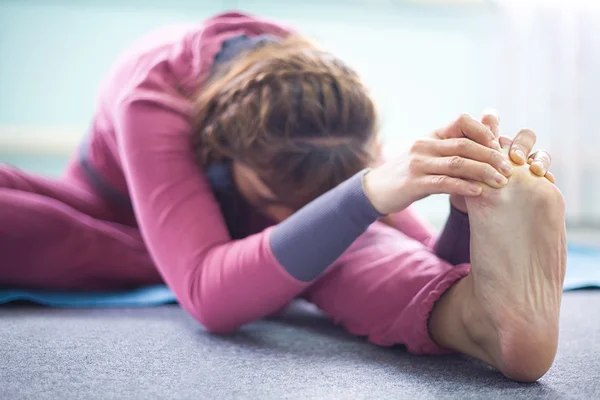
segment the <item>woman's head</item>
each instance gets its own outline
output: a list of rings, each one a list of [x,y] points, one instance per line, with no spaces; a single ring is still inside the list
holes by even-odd
[[[299,38],[289,38],[279,43],[270,43],[241,54],[226,65],[206,84],[198,99],[198,129],[193,139],[203,166],[216,162],[233,161],[236,184],[243,194],[253,205],[285,208],[295,210],[342,182],[374,161],[377,129],[375,107],[367,91],[355,73],[338,59]]]

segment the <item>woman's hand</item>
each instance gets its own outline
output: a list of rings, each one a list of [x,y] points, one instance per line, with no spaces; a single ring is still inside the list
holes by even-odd
[[[414,202],[429,195],[441,193],[464,196],[477,196],[482,192],[478,183],[483,183],[491,187],[499,188],[505,185],[513,169],[506,161],[500,152],[498,140],[490,128],[466,115],[462,115],[459,119],[446,128],[437,131],[429,138],[419,140],[415,142],[408,153],[385,162],[365,175],[364,182],[365,193],[376,209],[383,214],[389,214],[403,210]]]
[[[551,158],[548,152],[541,150],[531,153],[536,142],[536,136],[534,132],[529,129],[523,129],[518,132],[517,136],[513,139],[503,136],[501,139],[506,143],[510,143],[510,147],[509,154],[511,161],[518,165],[523,165],[526,160],[530,167],[530,171],[536,175],[541,177],[545,177],[554,184],[555,178],[549,170],[551,162]],[[499,128],[499,118],[495,112],[489,111],[482,116],[482,123],[490,129],[496,137],[500,139]]]
[[[511,161],[518,165],[523,165],[526,160],[530,167],[530,171],[536,175],[542,177],[546,177],[550,182],[554,183],[555,179],[554,175],[548,171],[551,163],[551,157],[547,151],[539,150],[532,154],[531,153],[536,142],[536,136],[534,132],[528,129],[521,129],[514,139],[499,135],[499,117],[493,112],[488,112],[483,115],[481,122],[493,132],[496,138],[501,141],[502,146],[510,146],[509,154]],[[466,204],[463,196],[454,194],[450,196],[451,204],[461,211],[466,213]],[[525,154],[530,156],[525,160]]]
[[[510,143],[510,147],[509,154],[511,161],[518,165],[523,165],[525,161],[523,154],[529,154],[529,155],[526,161],[530,166],[530,171],[536,175],[542,177],[546,177],[550,182],[555,183],[555,177],[549,170],[551,163],[551,156],[547,151],[539,150],[531,153],[533,145],[535,144],[536,138],[535,133],[528,129],[522,129],[513,140],[507,137],[501,136],[499,140],[505,140]]]

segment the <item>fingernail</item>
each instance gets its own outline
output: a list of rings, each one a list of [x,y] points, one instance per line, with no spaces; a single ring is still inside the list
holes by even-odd
[[[512,173],[512,168],[507,162],[503,161],[501,164],[500,169],[505,175],[509,175],[509,177]]]
[[[513,153],[519,158],[520,161],[525,161],[525,156],[523,151],[521,150],[517,150]]]
[[[496,173],[494,178],[497,183],[503,185],[507,183],[508,181],[506,177],[498,173]]]

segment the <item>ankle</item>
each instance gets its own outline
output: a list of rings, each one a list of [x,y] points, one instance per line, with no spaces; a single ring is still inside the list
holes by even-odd
[[[474,298],[471,273],[459,281],[444,294],[433,309],[429,322],[430,333],[433,341],[441,347],[480,359],[493,365],[493,358],[486,350],[486,344],[494,332],[484,315],[479,309],[479,304],[473,301]]]
[[[471,348],[470,352],[467,354],[477,358],[499,369],[498,360],[500,357],[500,349],[498,345],[499,341],[497,325],[491,316],[490,310],[484,308],[483,304],[488,304],[477,292],[474,283],[474,274],[469,274],[468,279],[465,280],[463,299],[459,313],[464,329],[465,335]]]

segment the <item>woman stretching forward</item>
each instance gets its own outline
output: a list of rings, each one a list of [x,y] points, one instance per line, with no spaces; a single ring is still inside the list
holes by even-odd
[[[555,356],[564,265],[564,205],[548,173],[549,155],[538,151],[524,164],[536,140],[531,131],[521,131],[514,141],[497,139],[498,122],[490,115],[481,123],[464,115],[448,127],[416,142],[405,155],[380,164],[375,108],[359,77],[340,60],[298,37],[292,30],[259,18],[230,12],[210,19],[199,25],[171,27],[141,39],[117,62],[101,88],[89,134],[59,182],[37,177],[3,166],[0,170],[0,286],[60,290],[114,290],[166,282],[182,306],[211,332],[226,333],[282,309],[295,298],[306,298],[351,332],[380,345],[404,344],[412,353],[431,354],[456,351],[479,358],[516,380],[536,380],[548,370]],[[453,205],[446,227],[437,239],[408,209],[413,202],[434,193],[449,193]]]

